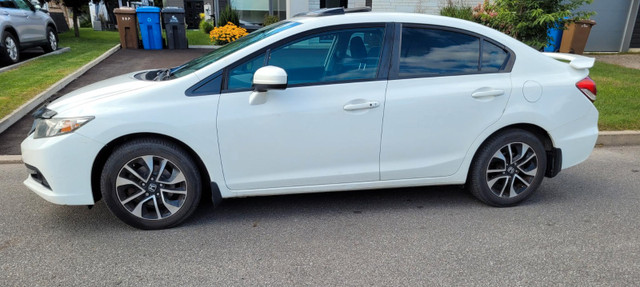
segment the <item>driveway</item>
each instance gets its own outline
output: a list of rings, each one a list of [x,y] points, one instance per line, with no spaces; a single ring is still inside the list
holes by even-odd
[[[640,213],[637,208],[640,204],[640,146],[616,148],[597,148],[585,163],[562,172],[556,178],[546,179],[536,194],[522,205],[511,208],[492,208],[480,203],[457,187],[417,188],[263,197],[227,200],[215,211],[207,201],[181,227],[159,231],[144,231],[133,229],[112,216],[102,201],[90,210],[82,206],[59,206],[48,203],[24,187],[21,182],[27,176],[23,165],[0,165],[0,219],[0,286],[254,286],[440,286],[636,286],[640,280]]]
[[[139,50],[121,49],[114,54],[91,69],[53,96],[51,100],[55,99],[72,91],[95,82],[130,72],[147,69],[172,67],[182,64],[192,59],[212,51],[211,49],[160,50]],[[4,132],[0,134],[0,155],[20,155],[20,143],[27,135],[31,127],[33,120],[29,114]]]

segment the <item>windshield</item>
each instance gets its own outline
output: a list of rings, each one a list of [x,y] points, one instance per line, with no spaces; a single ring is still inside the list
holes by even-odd
[[[171,78],[178,78],[187,75],[208,65],[232,53],[261,40],[285,30],[301,24],[297,22],[279,22],[260,29],[248,35],[221,47],[209,53],[170,70]]]

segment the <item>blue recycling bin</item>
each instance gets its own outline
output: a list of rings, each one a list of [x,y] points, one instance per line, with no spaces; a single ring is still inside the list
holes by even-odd
[[[552,27],[547,30],[547,34],[549,38],[548,42],[546,47],[543,48],[544,52],[558,52],[561,43],[563,32],[564,31],[560,21],[559,21],[554,24],[554,27]],[[563,19],[568,19],[568,16]]]
[[[562,40],[563,30],[558,28],[549,28],[547,32],[547,33],[550,38],[548,42],[546,47],[544,48],[544,52],[556,52],[559,50],[561,41]]]
[[[137,16],[140,27],[140,32],[142,37],[143,45],[144,49],[151,50],[161,50],[163,43],[160,20],[160,13],[161,9],[157,7],[149,6],[144,6],[136,9]]]

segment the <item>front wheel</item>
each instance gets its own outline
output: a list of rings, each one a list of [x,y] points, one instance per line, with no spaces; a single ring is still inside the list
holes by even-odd
[[[127,143],[115,149],[105,164],[101,176],[101,192],[110,211],[120,219],[131,226],[142,229],[159,229],[168,228],[178,225],[190,216],[196,209],[201,197],[201,178],[196,165],[190,155],[178,146],[170,142],[158,139],[139,139]]]
[[[0,59],[9,64],[14,64],[18,62],[20,58],[20,51],[19,44],[16,38],[12,33],[6,31],[2,33],[1,39],[3,46],[2,44],[3,51],[0,51]]]
[[[57,35],[54,30],[50,27],[47,27],[46,36],[47,34],[47,44],[41,46],[46,53],[48,53],[57,50],[58,46],[58,39]]]
[[[472,194],[484,203],[494,206],[503,207],[516,205],[531,195],[540,185],[544,176],[546,168],[546,154],[543,144],[536,136],[524,130],[512,129],[500,133],[490,138],[478,151],[473,161],[469,179],[469,187]]]

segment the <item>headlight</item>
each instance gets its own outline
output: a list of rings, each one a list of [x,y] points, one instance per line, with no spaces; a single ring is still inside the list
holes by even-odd
[[[78,117],[74,118],[53,118],[49,119],[37,118],[34,123],[35,130],[34,135],[34,139],[40,138],[51,137],[65,134],[70,133],[76,130],[88,122],[95,118],[93,117]]]

